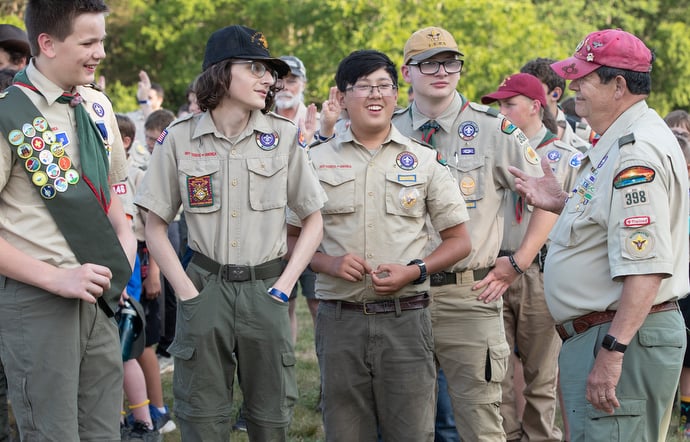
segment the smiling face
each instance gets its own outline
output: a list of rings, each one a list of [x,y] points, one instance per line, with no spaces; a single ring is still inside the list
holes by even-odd
[[[339,92],[341,107],[347,110],[351,123],[351,128],[355,135],[360,134],[378,133],[389,130],[391,120],[397,101],[397,88],[391,96],[383,96],[377,87],[366,96],[362,96],[350,87],[389,85],[394,84],[390,75],[383,67],[367,75],[359,78],[354,85],[350,85],[345,92]]]
[[[51,80],[66,91],[70,91],[76,86],[94,82],[96,69],[99,63],[105,58],[104,41],[106,36],[105,25],[105,15],[101,13],[86,13],[76,16],[72,24],[73,32],[62,41],[53,36],[46,34],[40,34],[38,39],[41,50],[38,63],[39,70]],[[43,64],[44,57],[48,66]]]

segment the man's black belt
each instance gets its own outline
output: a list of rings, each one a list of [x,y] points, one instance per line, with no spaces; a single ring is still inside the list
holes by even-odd
[[[458,273],[450,272],[437,272],[439,273],[434,273],[429,276],[430,284],[432,286],[440,286],[452,284],[457,284],[457,277]],[[485,278],[488,274],[491,268],[485,268],[472,270],[472,274],[474,281],[479,281]]]
[[[320,302],[336,305],[336,308],[339,304],[341,309],[357,311],[367,315],[397,312],[396,304],[398,304],[400,311],[413,310],[425,308],[430,304],[430,298],[428,293],[424,292],[414,296],[380,301],[357,303],[334,300],[320,300]]]
[[[284,267],[283,260],[279,258],[272,260],[256,266],[249,266],[229,264],[223,265],[198,252],[194,252],[191,262],[205,270],[221,277],[224,281],[233,282],[243,282],[253,280],[260,280],[274,278],[280,276]]]

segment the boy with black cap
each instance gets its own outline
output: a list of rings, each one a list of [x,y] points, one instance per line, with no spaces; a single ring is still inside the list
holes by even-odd
[[[321,208],[326,197],[301,145],[298,130],[293,123],[269,112],[273,98],[289,68],[284,62],[269,55],[267,40],[261,32],[235,24],[214,32],[207,42],[202,74],[196,79],[195,90],[202,113],[177,120],[158,138],[162,145],[155,150],[134,202],[148,210],[146,230],[148,249],[179,297],[176,337],[168,350],[175,358],[174,384],[175,410],[183,440],[229,440],[234,368],[242,377],[248,435],[252,441],[285,441],[297,393],[294,371],[295,359],[288,317],[288,295],[322,238]],[[189,229],[189,246],[195,251],[186,273],[167,237],[167,226],[182,204]],[[297,241],[291,258],[284,269],[280,259],[286,254],[286,206],[300,217],[304,231]]]
[[[11,69],[20,70],[24,68],[31,57],[31,52],[29,43],[26,32],[15,26],[10,24],[0,24],[0,69]]]

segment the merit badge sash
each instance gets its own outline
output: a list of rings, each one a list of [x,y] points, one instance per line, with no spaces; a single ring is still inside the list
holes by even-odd
[[[5,136],[16,160],[20,162],[76,257],[81,264],[92,263],[108,267],[112,273],[111,286],[98,299],[98,303],[108,316],[114,316],[121,294],[131,277],[132,269],[103,207],[68,156],[62,144],[51,130],[48,122],[27,96],[16,87],[9,87],[0,97],[11,111],[0,119],[0,129]],[[105,147],[93,145],[93,149]]]

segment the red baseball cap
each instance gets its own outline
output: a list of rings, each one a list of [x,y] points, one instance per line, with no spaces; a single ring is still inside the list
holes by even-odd
[[[620,29],[607,29],[591,33],[579,43],[573,56],[567,59],[551,64],[552,69],[560,76],[566,79],[571,80],[582,78],[602,66],[617,68],[638,72],[651,72],[653,59],[652,53],[640,39],[633,35]]]
[[[545,93],[541,81],[536,77],[527,73],[518,73],[506,77],[499,87],[497,91],[483,96],[480,101],[484,104],[489,104],[499,100],[510,98],[519,95],[523,95],[531,99],[539,101],[544,109],[547,106]]]

